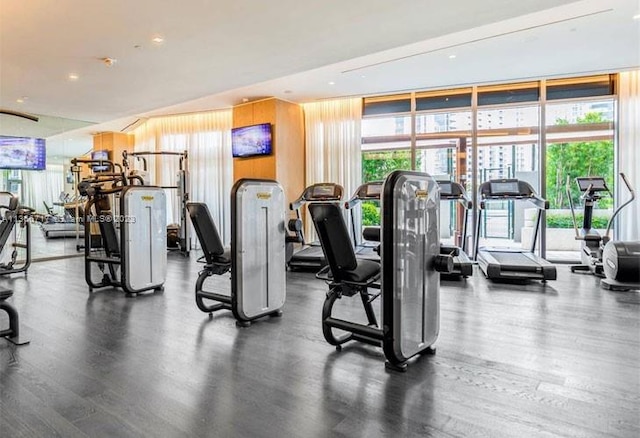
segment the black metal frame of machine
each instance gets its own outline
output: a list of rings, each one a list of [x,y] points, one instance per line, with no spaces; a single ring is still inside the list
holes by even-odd
[[[438,224],[439,196],[436,181],[427,174],[408,171],[395,171],[388,175],[384,183],[382,201],[382,266],[374,261],[356,258],[339,203],[313,203],[308,206],[329,265],[317,273],[316,277],[326,281],[329,287],[323,308],[323,333],[327,342],[341,351],[343,343],[354,340],[382,347],[387,360],[385,366],[390,370],[406,371],[408,359],[420,354],[431,354],[435,352],[432,346],[437,338],[439,327],[439,272],[452,270],[452,258],[440,254]],[[367,325],[333,317],[334,304],[343,296],[351,296],[360,295],[367,318]],[[378,324],[372,302],[382,294],[382,324]],[[343,330],[345,334],[335,335],[334,329]],[[369,289],[381,289],[379,293],[370,294]]]
[[[166,201],[164,191],[158,187],[142,185],[142,180],[137,177],[128,177],[122,172],[105,172],[84,180],[79,184],[78,191],[87,198],[83,213],[84,237],[85,279],[91,292],[96,288],[117,287],[122,289],[128,294],[136,294],[147,290],[161,291],[166,277],[166,220],[165,209]],[[95,265],[103,275],[99,282],[94,281],[92,269]],[[100,240],[95,242],[92,235],[92,227],[98,225]],[[117,196],[118,202],[112,201],[111,196]],[[91,163],[96,160],[85,160],[84,163]],[[135,185],[131,185],[135,181],[139,182]],[[110,169],[114,169],[113,162]],[[120,208],[114,211],[115,206]]]
[[[195,293],[196,304],[201,311],[209,314],[219,310],[231,310],[236,320],[238,326],[245,327],[250,325],[252,321],[265,316],[281,316],[286,296],[286,233],[284,225],[286,215],[284,190],[275,180],[241,179],[233,185],[231,197],[232,217],[232,248],[225,248],[206,204],[191,202],[187,204],[187,209],[204,254],[202,258],[206,264],[200,272],[196,282]],[[221,275],[231,271],[231,294],[227,295],[204,290],[204,281],[212,275]],[[215,304],[206,304],[205,300],[215,301]]]
[[[6,275],[23,272],[26,274],[31,264],[31,216],[34,211],[32,208],[19,205],[18,198],[9,192],[0,192],[0,197],[5,197],[10,201],[5,205],[0,205],[0,212],[3,213],[0,220],[0,254],[6,249],[11,251],[8,262],[0,263],[0,275]],[[20,264],[18,265],[19,249],[24,249],[24,254]],[[24,239],[21,238],[22,231],[24,231]]]
[[[19,323],[19,315],[15,307],[5,301],[13,295],[12,290],[0,288],[0,311],[4,311],[8,315],[9,328],[5,329],[0,329],[0,338],[4,338],[17,346],[29,344],[30,341],[20,336]]]

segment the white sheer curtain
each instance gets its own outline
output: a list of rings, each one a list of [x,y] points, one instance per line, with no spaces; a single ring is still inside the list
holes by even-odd
[[[44,202],[51,207],[54,202],[58,202],[61,193],[64,189],[64,172],[62,164],[48,164],[45,171],[22,171],[22,191],[24,199],[20,199],[20,204],[28,206],[41,213],[46,213]]]
[[[619,107],[618,148],[619,152],[618,163],[619,171],[625,173],[636,192],[640,198],[640,70],[619,73]],[[618,240],[640,240],[640,199],[637,199],[620,213],[616,232]],[[617,184],[618,199],[622,202],[628,199],[628,193],[621,183]]]
[[[342,185],[345,191],[343,196],[348,199],[362,182],[361,134],[362,102],[361,98],[349,98],[345,99],[330,100],[304,104],[306,151],[306,186],[316,183],[325,182],[333,182]],[[305,224],[305,234],[311,238],[315,235],[311,221],[307,220]],[[355,220],[356,224],[360,224],[360,215],[358,207]]]
[[[225,244],[230,243],[230,193],[233,181],[233,166],[230,133],[232,125],[232,110],[222,110],[209,112],[152,118],[134,130],[135,142],[134,151],[159,151],[188,152],[188,158],[190,176],[189,190],[190,200],[196,202],[206,202]],[[176,184],[179,162],[178,157],[167,156],[147,157],[152,184],[167,186]],[[174,190],[167,190],[167,207],[169,223],[179,223],[179,201]],[[198,240],[192,232],[192,246]]]

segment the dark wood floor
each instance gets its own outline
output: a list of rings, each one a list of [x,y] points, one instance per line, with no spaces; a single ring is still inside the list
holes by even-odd
[[[128,298],[120,292],[106,291],[89,294],[82,273],[82,258],[34,263],[27,278],[0,279],[0,285],[14,288],[13,304],[19,309],[25,334],[33,340],[29,346],[17,348],[0,339],[0,437],[170,437],[193,436],[238,437],[374,437],[378,436],[585,437],[640,437],[640,294],[599,290],[596,278],[569,273],[567,267],[559,266],[559,280],[545,286],[535,283],[526,286],[494,285],[477,275],[466,283],[447,282],[441,289],[441,331],[435,356],[421,357],[403,374],[385,372],[382,353],[374,347],[355,345],[338,353],[324,342],[319,322],[325,287],[309,273],[288,273],[287,301],[282,318],[268,319],[243,330],[236,327],[229,313],[221,313],[211,320],[194,305],[193,289],[198,267],[194,261],[171,256],[165,292]],[[217,277],[211,287],[228,291],[229,279]],[[359,300],[344,298],[342,304],[355,310]]]

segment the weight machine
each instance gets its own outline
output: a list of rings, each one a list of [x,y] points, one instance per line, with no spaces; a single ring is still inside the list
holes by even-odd
[[[188,158],[188,153],[186,150],[182,152],[166,151],[159,151],[123,152],[123,163],[125,170],[129,171],[129,157],[133,157],[138,161],[142,161],[143,170],[142,179],[146,178],[149,171],[146,157],[152,156],[177,157],[179,169],[176,176],[176,185],[158,186],[163,189],[173,189],[177,191],[177,196],[180,201],[180,223],[177,232],[178,236],[174,246],[169,238],[172,233],[172,229],[168,229],[168,249],[173,250],[177,250],[183,255],[188,256],[191,246],[187,219],[189,215],[187,208],[187,204],[189,201],[189,181]],[[131,175],[137,175],[136,170],[131,170]]]

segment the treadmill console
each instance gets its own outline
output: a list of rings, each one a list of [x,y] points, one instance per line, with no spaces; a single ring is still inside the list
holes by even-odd
[[[378,182],[376,183],[372,183],[368,184],[365,186],[365,190],[364,197],[367,199],[380,199],[380,197],[382,189],[382,183]]]
[[[603,177],[577,177],[576,181],[581,192],[585,192],[588,190],[592,192],[609,191],[609,190]]]
[[[440,189],[440,193],[441,197],[449,197],[453,195],[452,190],[452,183],[448,181],[437,181],[438,184]]]
[[[317,184],[312,186],[306,195],[306,201],[315,201],[340,200],[342,196],[342,191],[341,187],[335,184]]]
[[[518,180],[499,180],[495,181],[491,181],[490,186],[491,196],[516,196],[521,195],[519,184]]]

